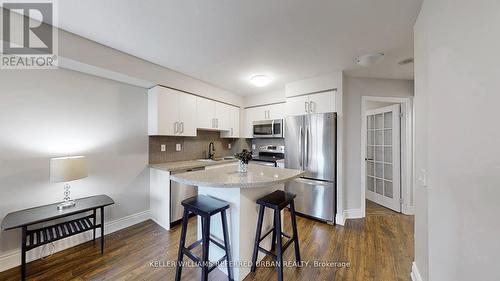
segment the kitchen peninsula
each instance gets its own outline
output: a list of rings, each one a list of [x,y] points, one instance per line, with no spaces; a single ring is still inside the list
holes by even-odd
[[[170,179],[180,183],[198,186],[198,194],[207,195],[230,203],[229,216],[229,232],[232,256],[234,264],[233,272],[235,280],[242,280],[249,274],[258,215],[256,200],[276,190],[283,190],[285,183],[301,176],[303,172],[298,170],[278,168],[249,164],[247,173],[238,173],[236,165],[232,165],[203,170],[171,175]],[[210,234],[221,242],[223,235],[220,214],[213,218],[210,227]],[[210,244],[210,254],[209,259],[214,262],[219,260],[224,254],[219,248]],[[273,221],[271,212],[265,212],[263,227],[263,234],[271,229]],[[270,248],[272,238],[269,236],[260,243],[266,248]],[[201,221],[198,219],[198,238],[201,238]],[[227,274],[225,267],[218,267]],[[260,254],[258,260],[262,259],[264,255]]]

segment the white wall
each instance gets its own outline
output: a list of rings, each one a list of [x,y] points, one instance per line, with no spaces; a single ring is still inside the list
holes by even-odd
[[[345,156],[346,162],[345,167],[346,176],[344,180],[345,203],[346,205],[345,210],[357,210],[361,208],[361,161],[361,104],[362,96],[397,97],[409,97],[413,96],[413,81],[407,80],[380,79],[370,78],[361,78],[347,77],[344,87],[344,99],[346,99],[344,113],[346,125],[344,130],[346,135]]]
[[[106,209],[106,221],[113,221],[129,215],[149,210],[148,138],[147,133],[147,102],[146,89],[136,87],[67,70],[23,70],[19,71],[0,70],[0,221],[9,212],[44,204],[54,203],[63,199],[63,184],[49,182],[49,158],[57,156],[81,154],[87,156],[89,177],[84,179],[72,182],[72,196],[76,198],[99,194],[107,194],[115,200],[116,204]],[[16,230],[0,231],[0,257],[18,250],[20,243],[20,231]]]
[[[212,85],[181,73],[155,64],[105,46],[60,29],[59,36],[59,55],[65,58],[86,64],[109,71],[115,72],[119,74],[146,81],[150,81],[154,84],[159,84],[176,88],[182,90],[239,106],[243,105],[243,97]]]
[[[417,116],[427,116],[419,119],[421,128],[417,135],[417,173],[421,169],[427,169],[427,182],[420,187],[417,199],[416,228],[416,263],[424,280],[454,281],[469,280],[498,280],[500,259],[500,221],[498,217],[500,210],[500,131],[498,121],[498,105],[500,101],[500,56],[496,55],[500,47],[498,32],[500,24],[500,2],[491,0],[468,1],[464,0],[425,0],[415,28],[416,80]],[[428,247],[428,252],[418,250]]]
[[[248,96],[245,96],[243,100],[243,104],[245,107],[262,105],[276,103],[281,102],[285,102],[285,89],[281,89],[281,90],[274,91],[261,94],[252,95]]]

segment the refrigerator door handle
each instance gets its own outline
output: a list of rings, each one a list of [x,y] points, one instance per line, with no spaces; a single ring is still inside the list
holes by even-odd
[[[300,151],[299,152],[299,164],[300,168],[303,168],[303,143],[302,145],[304,135],[302,126],[300,126],[300,128],[299,147]]]
[[[305,167],[308,168],[309,164],[309,128],[307,125],[305,132],[305,144],[304,148],[305,152],[304,151],[305,157],[304,161],[305,163]]]

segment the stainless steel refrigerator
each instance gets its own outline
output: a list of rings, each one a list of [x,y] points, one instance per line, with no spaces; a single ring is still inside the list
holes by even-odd
[[[335,220],[336,204],[336,113],[313,114],[287,117],[285,121],[285,168],[305,170],[306,174],[302,177],[286,184],[284,190],[296,194],[295,205],[296,211],[304,215],[330,223],[334,224]]]

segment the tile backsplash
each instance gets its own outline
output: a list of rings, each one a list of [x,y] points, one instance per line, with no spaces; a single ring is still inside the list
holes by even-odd
[[[197,137],[160,136],[149,136],[149,163],[154,164],[175,161],[191,160],[198,159],[207,158],[209,142],[213,142],[215,146],[215,157],[233,156],[235,152],[240,151],[245,148],[247,149],[251,148],[251,139],[232,139],[220,138],[220,133],[216,131],[211,131],[197,130]],[[176,144],[181,144],[181,151],[176,151]],[[166,145],[166,152],[161,151],[161,145]],[[228,148],[228,144],[231,144],[231,149]]]

